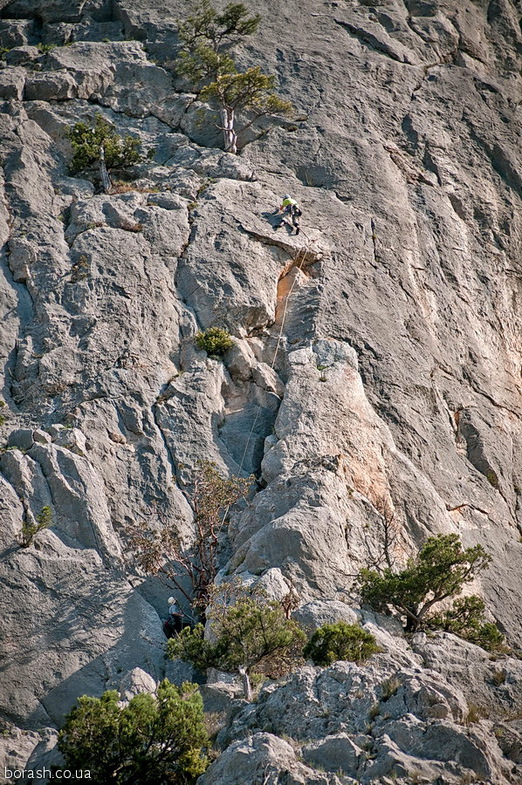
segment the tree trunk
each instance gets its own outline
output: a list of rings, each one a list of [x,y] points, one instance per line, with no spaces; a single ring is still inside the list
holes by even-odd
[[[235,111],[229,107],[223,107],[221,111],[222,125],[225,151],[237,154],[237,134],[234,127],[235,123]]]
[[[249,677],[245,667],[239,667],[238,671],[242,678],[243,684],[244,696],[247,701],[251,702],[253,697],[252,693],[252,689]]]
[[[416,632],[419,626],[420,622],[420,618],[411,614],[407,614],[406,621],[405,632],[409,632],[412,633]]]
[[[103,145],[100,145],[100,172],[103,190],[107,194],[111,193],[112,185],[110,176],[106,167],[105,158],[105,154]]]

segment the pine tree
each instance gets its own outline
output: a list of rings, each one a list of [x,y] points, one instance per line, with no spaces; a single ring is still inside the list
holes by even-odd
[[[306,637],[297,622],[287,617],[281,602],[267,600],[238,585],[233,585],[227,597],[225,586],[216,592],[209,606],[208,616],[211,621],[212,641],[205,639],[203,625],[199,624],[192,630],[186,627],[178,636],[169,640],[169,657],[186,659],[201,669],[214,667],[224,671],[242,674],[245,698],[249,701],[252,696],[250,678],[253,670],[277,677],[290,670],[295,663],[301,659],[302,648]]]
[[[480,545],[464,550],[456,534],[432,536],[425,542],[415,559],[410,561],[404,570],[395,573],[390,567],[379,573],[375,570],[363,569],[359,575],[362,601],[367,603],[377,611],[386,612],[393,609],[406,618],[406,630],[412,632],[422,627],[429,617],[429,612],[435,604],[460,594],[464,585],[472,581],[477,574],[489,565],[491,558]]]
[[[208,761],[203,751],[208,742],[203,720],[203,703],[197,685],[184,683],[180,689],[165,679],[158,687],[156,695],[138,694],[122,707],[116,690],[105,692],[101,698],[85,696],[78,699],[78,703],[68,715],[59,736],[58,747],[65,759],[66,766],[71,770],[89,770],[93,782],[120,785],[188,785],[195,782],[198,776],[205,771]]]
[[[238,153],[238,136],[263,116],[286,115],[292,112],[292,104],[274,93],[275,77],[264,74],[258,66],[239,72],[229,50],[234,43],[252,34],[258,29],[261,18],[258,14],[249,16],[247,8],[241,3],[229,3],[221,14],[214,9],[209,0],[202,0],[196,5],[194,14],[180,23],[178,32],[182,44],[177,71],[191,81],[201,100],[215,104],[219,108],[225,151]],[[237,129],[237,117],[240,112],[247,114],[250,119]]]

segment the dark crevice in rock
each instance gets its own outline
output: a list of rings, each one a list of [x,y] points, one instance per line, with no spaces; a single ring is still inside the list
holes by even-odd
[[[381,39],[375,34],[370,31],[366,30],[362,27],[333,17],[334,22],[353,36],[369,49],[384,55],[397,62],[404,64],[404,59],[394,47]]]

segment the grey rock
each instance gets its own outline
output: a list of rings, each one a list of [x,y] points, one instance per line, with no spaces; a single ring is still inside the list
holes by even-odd
[[[62,0],[37,0],[33,2],[29,0],[11,0],[6,10],[15,17],[28,17],[36,13],[46,23],[72,22],[79,21],[83,13],[88,13],[99,18],[109,15],[110,4],[105,0],[89,0],[85,3],[81,0],[77,0],[67,3]]]
[[[78,87],[73,77],[67,73],[55,72],[57,73],[48,73],[34,74],[27,78],[25,85],[25,98],[28,100],[40,100],[45,101],[71,99],[77,97],[78,93]]]
[[[9,69],[4,69],[0,71],[0,98],[4,100],[21,100],[23,94],[25,82],[25,73],[23,69],[19,68],[11,68]]]
[[[57,734],[49,729],[43,729],[38,732],[34,732],[19,729],[11,723],[3,723],[3,730],[0,742],[0,753],[3,766],[11,771],[25,769],[31,772],[31,780],[38,785],[43,785],[48,780],[46,776],[42,776],[44,767],[48,772],[53,764],[59,765],[64,762],[56,747]],[[33,766],[32,761],[39,761]]]
[[[149,674],[138,667],[129,671],[121,680],[119,686],[119,691],[122,701],[129,701],[138,694],[147,693],[153,694],[156,690],[156,682]]]
[[[199,780],[200,785],[208,785],[215,782],[222,782],[227,785],[242,785],[246,782],[254,782],[262,776],[267,785],[276,785],[279,770],[287,770],[287,781],[293,785],[317,785],[321,783],[338,785],[339,781],[336,777],[332,780],[325,774],[315,772],[299,762],[293,749],[286,741],[268,733],[257,733],[250,738],[233,743],[207,771]]]
[[[504,733],[505,748],[517,755],[515,730],[502,724],[493,736],[490,722],[479,721],[467,726],[468,706],[460,689],[432,671],[426,670],[411,661],[409,666],[389,671],[390,651],[359,667],[351,663],[338,663],[326,669],[303,668],[280,683],[263,688],[256,705],[247,707],[231,715],[228,728],[219,733],[221,744],[239,736],[247,738],[257,728],[300,742],[302,755],[308,764],[334,771],[340,768],[363,784],[395,773],[406,778],[421,775],[433,781],[441,775],[453,783],[472,772],[475,777],[488,782],[506,783],[511,766],[502,757],[502,752],[496,740]]]
[[[8,64],[13,66],[26,65],[38,58],[41,54],[37,47],[33,46],[17,46],[5,53],[5,59]]]
[[[436,638],[414,644],[414,648],[422,657],[425,665],[441,674],[449,686],[460,688],[464,694],[469,704],[484,710],[491,718],[502,718],[509,715],[511,706],[517,705],[522,699],[521,685],[522,681],[522,663],[515,657],[503,657],[495,660],[483,649],[449,634],[438,633]]]
[[[51,437],[49,433],[39,429],[35,429],[32,434],[34,442],[43,444],[47,444],[51,441]]]
[[[505,756],[517,764],[522,764],[522,729],[520,719],[496,724],[494,728],[495,736],[502,751]]]
[[[197,459],[214,459],[222,472],[257,475],[249,500],[233,511],[221,544],[219,572],[265,583],[270,597],[294,587],[313,625],[350,608],[383,649],[363,668],[344,662],[324,671],[305,669],[280,684],[266,686],[257,705],[246,706],[220,696],[225,722],[219,738],[232,745],[205,777],[213,783],[271,781],[334,783],[339,778],[299,759],[303,747],[321,749],[325,739],[345,738],[366,753],[344,780],[457,783],[474,778],[497,785],[522,778],[514,705],[521,704],[519,660],[498,659],[450,636],[417,637],[410,646],[396,621],[361,610],[354,578],[362,565],[382,562],[384,527],[393,527],[392,560],[400,567],[431,533],[458,532],[465,547],[481,542],[494,561],[470,589],[482,594],[512,645],[520,645],[522,585],[517,570],[522,484],[519,375],[520,117],[520,25],[515,3],[417,0],[289,6],[260,0],[261,28],[237,53],[240,68],[260,65],[296,107],[296,118],[267,121],[243,134],[240,156],[225,154],[214,116],[172,72],[178,42],[175,19],[187,13],[185,0],[143,4],[133,0],[1,0],[0,46],[13,48],[0,71],[0,238],[0,350],[9,415],[1,434],[24,433],[28,452],[7,449],[0,457],[2,612],[8,668],[0,674],[0,711],[30,734],[47,726],[48,742],[12,729],[17,763],[52,755],[53,731],[81,693],[98,694],[137,667],[157,681],[167,672],[179,681],[191,670],[163,660],[164,589],[121,560],[129,530],[158,529],[168,521],[187,546],[194,531],[190,495]],[[146,158],[128,172],[120,193],[100,194],[98,184],[66,174],[72,151],[65,131],[80,119],[91,123],[97,112],[141,142]],[[215,325],[228,328],[237,342],[221,363],[206,357],[193,346],[196,331]],[[303,205],[301,235],[274,228],[274,212],[287,191]],[[18,548],[22,520],[48,505],[53,509],[53,525],[27,549]],[[39,627],[27,629],[27,602],[39,608]],[[491,716],[470,722],[486,702]],[[45,53],[34,49],[36,43],[57,45]],[[276,740],[273,733],[287,734],[293,745]]]
[[[363,755],[363,751],[353,742],[347,734],[339,734],[335,735],[327,736],[322,740],[314,744],[304,746],[302,750],[302,754],[305,761],[313,765],[314,767],[323,769],[326,771],[347,773],[352,775],[357,771],[359,758]]]
[[[348,363],[356,370],[358,370],[357,354],[353,347],[334,340],[320,339],[315,342],[313,346],[313,351],[317,358],[318,364],[327,367],[332,366],[335,362]]]
[[[29,429],[17,429],[9,434],[7,442],[8,446],[12,448],[16,448],[22,450],[27,450],[31,448],[34,442],[33,431]]]
[[[14,49],[20,47],[26,46],[34,33],[34,21],[31,19],[4,19],[0,21],[0,45],[7,49]]]
[[[271,568],[260,576],[256,576],[246,572],[239,573],[238,576],[244,585],[259,590],[269,600],[274,601],[280,601],[291,592],[291,585],[284,577],[280,569],[276,568]],[[221,573],[216,579],[217,585],[220,585],[224,577]]]
[[[326,624],[332,624],[341,621],[351,624],[359,624],[360,614],[352,608],[338,600],[315,600],[301,606],[293,613],[293,617],[308,630],[312,631]]]
[[[186,202],[178,196],[168,192],[163,193],[151,193],[147,198],[147,203],[150,205],[157,205],[157,206],[167,210],[181,210],[186,209]]]
[[[264,363],[258,363],[252,370],[252,376],[256,385],[282,398],[284,391],[284,384],[274,370]]]

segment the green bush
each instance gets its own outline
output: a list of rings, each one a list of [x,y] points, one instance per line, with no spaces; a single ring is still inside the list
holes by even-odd
[[[41,42],[37,44],[37,48],[40,52],[44,54],[48,53],[54,49],[54,48],[58,48],[56,44],[45,44]]]
[[[173,659],[180,658],[190,663],[200,670],[204,670],[210,667],[218,667],[220,663],[222,647],[210,642],[204,638],[205,626],[199,622],[194,628],[186,627],[176,636],[168,640],[168,656]]]
[[[105,162],[107,169],[122,168],[137,163],[140,159],[140,141],[129,135],[123,137],[117,133],[115,129],[101,114],[96,113],[94,128],[85,122],[78,122],[69,130],[67,135],[73,148],[74,153],[70,165],[71,174],[76,174],[99,163],[100,159],[100,147],[103,147],[105,155]]]
[[[480,597],[473,595],[455,601],[452,607],[441,614],[429,616],[425,625],[430,629],[447,631],[457,635],[491,652],[500,651],[504,648],[504,638],[494,623],[485,621],[485,603]]]
[[[208,764],[204,749],[209,741],[204,727],[203,704],[197,685],[185,683],[179,688],[165,680],[158,686],[156,695],[138,694],[126,705],[120,706],[117,691],[106,691],[101,698],[80,697],[76,707],[67,715],[65,723],[59,734],[58,748],[64,757],[67,769],[90,770],[91,780],[101,785],[109,782],[118,785],[137,783],[141,785],[188,785],[195,782],[198,776],[204,772]]]
[[[305,657],[312,660],[315,665],[326,666],[338,661],[353,661],[359,663],[363,662],[373,654],[379,651],[374,636],[357,625],[353,625],[340,621],[332,624],[326,624],[315,631],[302,652]]]
[[[415,559],[410,561],[405,569],[396,573],[390,568],[385,568],[382,572],[366,569],[361,570],[358,577],[361,588],[361,599],[375,610],[384,613],[395,611],[401,616],[406,616],[405,630],[413,632],[423,626],[433,605],[460,593],[464,584],[473,580],[476,574],[489,565],[491,558],[480,545],[463,550],[457,534],[431,536],[424,544]]]
[[[26,514],[22,523],[22,540],[21,545],[25,548],[31,545],[36,535],[42,530],[51,526],[53,522],[52,509],[47,505],[41,509],[35,520],[31,519]]]
[[[211,356],[223,356],[234,344],[234,342],[226,330],[217,327],[213,327],[201,332],[197,333],[195,340],[198,348],[204,350]]]
[[[186,628],[177,636],[169,640],[168,649],[171,658],[181,658],[191,662],[200,669],[214,667],[227,672],[240,673],[247,677],[245,695],[249,698],[250,686],[248,678],[254,667],[256,671],[277,677],[290,670],[295,662],[300,660],[305,634],[295,621],[286,617],[282,603],[248,595],[248,590],[235,589],[237,596],[233,605],[217,595],[210,604],[208,615],[212,622],[213,642],[204,639],[204,627],[200,623],[192,630]]]

